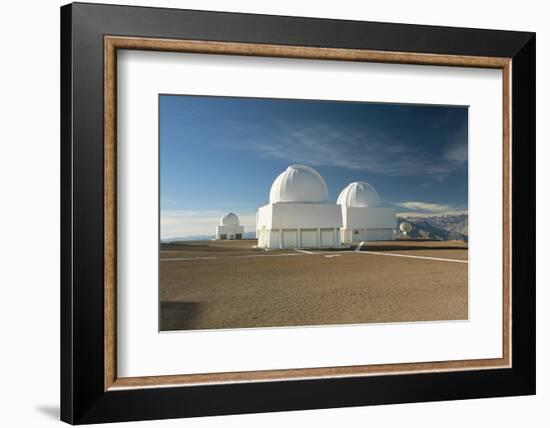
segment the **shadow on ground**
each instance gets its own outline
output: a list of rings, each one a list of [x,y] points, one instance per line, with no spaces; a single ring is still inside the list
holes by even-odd
[[[60,410],[58,406],[54,405],[38,405],[37,407],[36,405],[36,410],[48,417],[52,419],[59,420],[60,418]]]
[[[197,328],[198,324],[197,320],[202,310],[202,304],[197,302],[180,302],[176,301],[166,302],[160,302],[160,331],[166,331],[185,330]]]

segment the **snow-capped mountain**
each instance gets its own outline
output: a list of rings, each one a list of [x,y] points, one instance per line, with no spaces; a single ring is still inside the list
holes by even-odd
[[[398,224],[404,221],[408,222],[413,226],[413,230],[408,234],[412,238],[422,238],[440,240],[460,240],[468,242],[468,214],[462,214],[460,215],[436,215],[429,217],[398,217]]]

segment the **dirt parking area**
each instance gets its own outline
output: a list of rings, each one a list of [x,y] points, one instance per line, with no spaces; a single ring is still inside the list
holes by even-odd
[[[256,240],[236,241],[196,241],[162,244],[160,256],[160,314],[161,330],[210,329],[348,324],[446,320],[465,320],[468,315],[468,250],[466,244],[459,242],[391,241],[362,244],[356,242],[342,249],[324,250],[285,250],[267,251],[255,248]]]

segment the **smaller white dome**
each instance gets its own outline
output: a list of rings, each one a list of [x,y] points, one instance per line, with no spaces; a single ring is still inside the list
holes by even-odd
[[[232,212],[229,212],[222,216],[220,220],[220,226],[235,226],[239,225],[239,219],[237,215]]]
[[[380,205],[380,198],[375,188],[367,182],[352,182],[345,187],[341,192],[337,200],[337,204],[344,205],[348,207],[376,207]]]

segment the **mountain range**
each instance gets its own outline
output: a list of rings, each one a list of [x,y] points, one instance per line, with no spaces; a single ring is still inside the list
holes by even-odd
[[[176,237],[164,239],[161,242],[165,243],[183,241],[201,241],[214,240],[217,235],[211,234],[213,235],[192,235],[180,237]],[[254,231],[252,232],[244,232],[243,239],[256,239],[256,232]]]
[[[412,231],[408,234],[410,238],[444,240],[461,240],[468,243],[468,214],[461,214],[459,215],[436,215],[428,217],[398,217],[398,224],[404,221],[409,222],[413,227]]]

